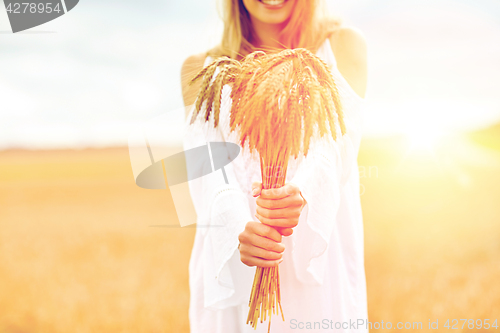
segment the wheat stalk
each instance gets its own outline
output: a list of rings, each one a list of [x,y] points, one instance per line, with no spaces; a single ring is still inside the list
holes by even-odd
[[[239,130],[239,143],[243,148],[247,142],[251,153],[255,149],[259,154],[263,189],[276,188],[284,186],[289,156],[297,157],[301,151],[306,157],[314,134],[314,128],[318,128],[320,137],[330,136],[337,141],[337,125],[342,136],[346,131],[338,89],[326,63],[307,49],[299,48],[285,50],[275,53],[254,52],[245,57],[241,62],[225,57],[219,58],[203,69],[191,80],[190,85],[201,78],[202,82],[191,121],[193,123],[201,112],[202,106],[207,103],[203,119],[207,122],[213,114],[215,128],[219,122],[223,86],[230,83],[232,104],[230,112],[230,131]],[[248,324],[255,328],[260,317],[261,323],[269,317],[269,332],[272,314],[280,312],[283,319],[279,279],[279,270],[277,266],[269,268],[257,267],[249,302]],[[220,72],[213,78],[218,67]]]

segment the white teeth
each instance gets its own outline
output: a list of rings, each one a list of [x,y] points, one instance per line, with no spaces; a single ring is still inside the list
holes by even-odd
[[[259,0],[263,3],[267,5],[269,5],[274,6],[283,4],[286,1],[284,0]]]

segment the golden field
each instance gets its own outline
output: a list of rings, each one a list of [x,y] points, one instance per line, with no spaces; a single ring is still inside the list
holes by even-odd
[[[178,224],[168,190],[144,190],[134,184],[127,148],[38,151],[10,150],[0,152],[0,333],[43,332],[188,332],[188,263],[195,229],[157,226]],[[365,227],[365,254],[370,322],[423,322],[423,331],[428,331],[428,319],[439,320],[440,332],[446,319],[498,319],[500,324],[500,147],[485,133],[437,141],[431,149],[410,149],[409,143],[400,138],[372,139],[363,141],[359,158],[363,212]]]

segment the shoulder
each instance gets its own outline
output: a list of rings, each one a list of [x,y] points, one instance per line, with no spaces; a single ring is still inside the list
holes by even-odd
[[[331,46],[337,62],[337,67],[356,93],[362,97],[363,97],[366,89],[367,71],[367,45],[365,37],[361,31],[353,27],[347,26],[341,26],[329,37]]]
[[[337,36],[338,41],[345,43],[351,44],[357,46],[365,46],[366,48],[366,39],[363,33],[358,29],[354,27],[350,26],[341,26],[337,31],[336,38]]]
[[[330,37],[331,46],[334,53],[338,53],[343,56],[346,55],[358,61],[366,60],[367,46],[366,39],[362,32],[358,29],[350,26],[342,26],[335,31]]]
[[[181,69],[181,79],[182,93],[185,106],[193,104],[196,98],[198,92],[200,81],[189,87],[189,83],[196,74],[203,69],[203,66],[207,55],[206,51],[198,54],[192,55],[186,58],[183,63]]]

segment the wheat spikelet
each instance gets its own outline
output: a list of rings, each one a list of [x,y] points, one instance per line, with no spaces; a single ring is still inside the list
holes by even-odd
[[[284,141],[289,143],[294,141],[293,140],[293,134],[294,134],[290,129],[292,128],[294,119],[289,111],[290,109],[291,111],[292,99],[288,97],[283,107],[284,112],[283,115],[283,119],[286,119],[286,124],[285,128],[288,129],[286,132]]]
[[[280,112],[280,108],[279,99],[282,92],[286,92],[286,88],[284,85],[283,77],[292,70],[292,64],[288,62],[288,63],[279,64],[267,73],[270,73],[269,77],[265,84],[261,84],[261,91],[263,96],[262,101],[265,105],[258,109],[256,116],[262,121],[259,125],[261,128],[260,137],[264,138],[266,133],[273,133],[273,126],[279,121],[277,120],[283,118],[279,116]],[[267,110],[267,117],[264,117],[263,109]]]
[[[314,118],[314,115],[309,105],[309,96],[306,96],[303,101],[304,119],[305,124],[304,131],[304,150],[303,152],[306,157],[309,150],[310,138],[312,137],[314,125],[312,121],[310,120]]]
[[[211,68],[210,66],[206,66],[194,77],[189,81],[188,86],[190,86],[200,79],[201,77],[205,75],[207,71]]]
[[[213,64],[209,66],[205,73],[200,89],[199,96],[202,96],[198,99],[196,107],[199,110],[200,107],[207,95],[208,89],[210,85],[210,82],[214,73],[215,73],[217,67]],[[190,81],[193,82],[195,81]]]
[[[308,119],[308,120],[305,126],[304,149],[304,154],[306,157],[309,149],[310,140],[314,132],[314,127],[319,127],[319,122],[318,109],[314,106],[313,93],[310,91],[314,91],[315,87],[312,77],[308,75],[304,75],[303,80],[303,87],[304,91],[303,96],[305,96],[304,101],[304,106],[305,110],[304,113]],[[308,71],[305,71],[304,74],[308,74]]]
[[[292,136],[293,140],[292,151],[292,156],[297,157],[299,153],[301,148],[302,128],[303,127],[302,122],[302,118],[300,114],[297,109],[298,109],[298,107],[297,103],[293,103],[292,110],[292,116],[294,117],[294,121],[292,129],[293,129],[293,133],[295,133],[296,134]]]
[[[265,134],[265,130],[261,129],[265,129],[267,124],[265,120],[262,116],[265,110],[273,110],[273,105],[267,102],[271,99],[274,99],[271,92],[272,88],[273,81],[272,72],[267,72],[262,74],[262,80],[257,78],[256,82],[261,82],[256,84],[254,97],[249,101],[248,105],[247,110],[252,113],[252,119],[246,125],[251,128],[252,131],[255,131],[256,139],[256,143],[255,147],[259,146],[260,147],[259,143],[263,138]],[[273,112],[269,112],[270,114]]]
[[[340,125],[341,133],[343,136],[346,132],[346,128],[344,119],[345,119],[341,102],[340,96],[336,85],[334,81],[332,79],[332,83],[331,90],[333,94],[332,96],[334,105],[335,105],[335,111],[336,111],[339,124]]]
[[[235,87],[239,93],[244,94],[240,101],[239,99],[237,104],[233,104],[231,112],[231,129],[234,130],[236,124],[241,124],[244,118],[245,112],[247,110],[252,110],[250,105],[248,105],[250,101],[255,101],[254,97],[255,93],[256,80],[258,77],[259,69],[252,72],[242,73],[241,78],[238,83]]]
[[[213,85],[214,87],[214,93],[213,95],[215,99],[214,104],[214,127],[217,127],[219,122],[220,106],[221,106],[222,92],[224,82],[226,78],[226,75],[229,70],[229,68],[228,67],[224,67],[217,76],[215,81]]]
[[[248,94],[244,94],[245,91],[247,91],[248,81],[249,80],[256,75],[260,68],[261,67],[252,68],[248,66],[248,64],[243,63],[240,68],[238,75],[234,82],[231,97],[235,101],[240,101],[243,95],[243,104],[245,99],[249,98]],[[258,66],[259,62],[256,61],[255,66]],[[252,90],[248,86],[248,91]],[[234,107],[231,112],[235,111]]]
[[[217,94],[221,95],[221,87],[225,80],[234,78],[234,72],[238,71],[240,64],[236,61],[227,57],[222,57],[217,59],[198,73],[188,84],[191,85],[202,77],[203,79],[195,106],[195,111],[192,116],[191,120],[191,124],[194,122],[198,115],[204,102],[207,100],[205,116],[205,120],[208,121],[212,110],[212,104]],[[218,80],[216,79],[213,84],[211,84],[214,73],[219,66],[222,69],[218,76]],[[218,107],[216,110],[216,116],[215,123],[218,123],[218,111],[220,107],[220,103],[218,103]]]
[[[300,110],[301,105],[299,105],[298,98],[298,92],[297,87],[295,84],[291,89],[288,106],[289,110],[288,117],[291,121],[285,142],[291,142],[291,154],[296,157],[300,150],[300,143],[302,127],[301,122],[302,122],[302,118]]]
[[[211,79],[216,68],[222,65],[228,65],[232,66],[239,67],[240,64],[235,60],[225,56],[223,56],[213,61],[207,66],[202,69],[198,74],[189,81],[188,85],[190,86],[200,79],[202,77]],[[207,73],[212,70],[213,70],[212,74]]]
[[[335,82],[327,64],[320,58],[314,58],[312,62],[312,67],[317,71],[315,72],[321,73],[321,84],[327,86],[331,93],[331,97],[330,100],[334,103],[335,107],[335,112],[337,113],[339,125],[341,130],[341,134],[344,135],[346,131],[345,126],[343,113],[340,99],[338,90]],[[336,139],[336,135],[334,133],[334,139]]]
[[[308,80],[310,95],[310,104],[312,112],[315,117],[315,123],[317,123],[319,130],[320,136],[324,136],[326,133],[326,117],[325,113],[321,108],[322,105],[321,100],[322,100],[320,91],[320,87],[315,78],[310,78],[312,79]],[[307,67],[305,68],[308,70],[311,68]]]
[[[320,58],[316,57],[311,54],[307,56],[307,63],[314,71],[318,77],[319,81],[328,81],[332,80],[331,73],[329,72],[329,68],[327,64]]]
[[[335,115],[334,104],[332,100],[332,98],[331,91],[330,91],[323,86],[321,86],[322,105],[324,105],[325,114],[327,119],[328,124],[333,137],[336,139]]]
[[[241,85],[239,85],[239,80],[237,79],[234,83],[231,91],[232,105],[230,113],[230,128],[233,132],[236,128],[236,123],[240,123],[242,115],[242,114],[239,113],[242,112],[243,108],[241,106],[243,103],[241,96],[242,96],[242,91],[243,89]]]

